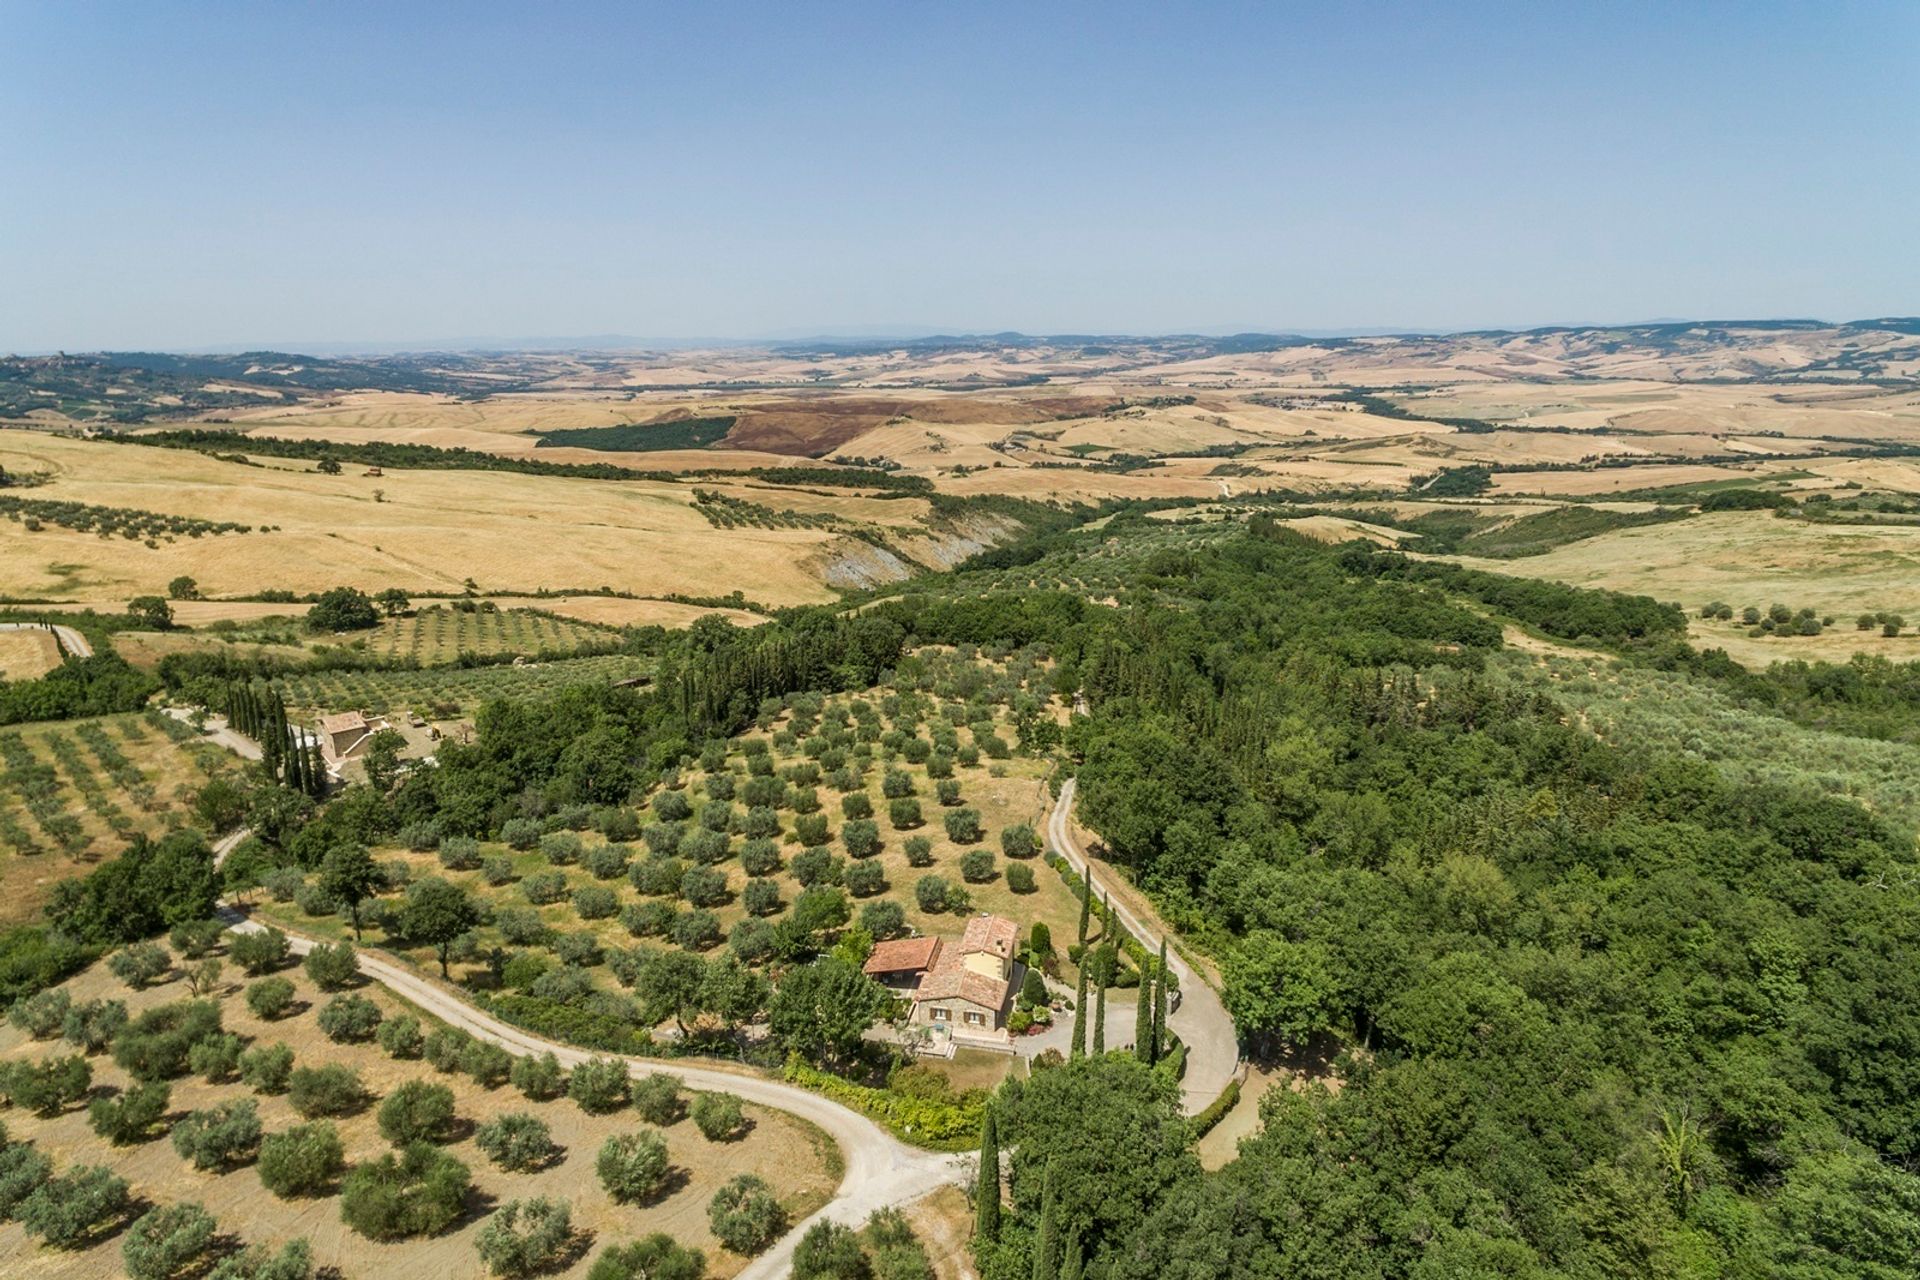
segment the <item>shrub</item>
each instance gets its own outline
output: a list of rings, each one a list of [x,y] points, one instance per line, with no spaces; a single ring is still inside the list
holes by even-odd
[[[905,798],[914,795],[914,784],[911,774],[899,769],[888,769],[883,776],[882,785],[882,795],[889,800]]]
[[[898,830],[912,829],[922,825],[924,820],[918,799],[908,797],[894,800],[889,803],[889,819],[893,827]]]
[[[444,842],[439,822],[429,820],[406,824],[398,833],[399,842],[412,852],[424,852],[444,849]],[[471,848],[473,857],[477,860],[477,842],[468,837],[455,836],[448,838],[455,841],[466,841]],[[450,869],[471,869],[472,863],[462,867],[457,867],[442,857],[442,863]]]
[[[64,1248],[82,1245],[99,1229],[124,1217],[130,1202],[127,1182],[102,1166],[80,1166],[61,1177],[46,1180],[20,1203],[15,1214],[30,1235],[39,1236],[49,1247]]]
[[[602,1145],[596,1159],[596,1169],[600,1182],[615,1201],[623,1203],[646,1202],[665,1188],[669,1168],[668,1148],[664,1138],[655,1130],[643,1129],[612,1136]]]
[[[691,833],[681,844],[681,853],[698,863],[710,865],[726,860],[730,852],[730,841],[726,835],[710,830],[702,829]]]
[[[499,1167],[515,1172],[531,1172],[544,1167],[560,1152],[545,1122],[527,1113],[510,1113],[483,1124],[475,1132],[475,1145]]]
[[[672,896],[677,894],[687,865],[678,858],[667,854],[655,853],[634,864],[629,873],[629,880],[638,893],[648,896]]]
[[[170,1106],[170,1085],[157,1083],[137,1084],[115,1096],[95,1099],[88,1105],[89,1124],[96,1133],[114,1145],[127,1145],[146,1141],[157,1135],[155,1131]]]
[[[764,839],[776,837],[781,829],[778,813],[773,807],[764,805],[754,805],[746,810],[740,824],[740,833],[751,839]]]
[[[849,820],[870,819],[874,811],[870,796],[863,791],[857,791],[842,795],[841,806],[843,816]]]
[[[290,955],[291,948],[288,938],[282,931],[270,927],[265,929],[237,932],[229,946],[229,957],[251,976],[259,976],[284,967]]]
[[[548,943],[552,935],[552,930],[532,908],[512,906],[499,909],[496,913],[494,923],[505,941],[515,946],[542,946]]]
[[[629,1095],[629,1075],[625,1063],[618,1059],[594,1057],[574,1068],[569,1079],[568,1096],[583,1110],[593,1114],[604,1114],[618,1109],[627,1103]]]
[[[325,1005],[318,1014],[317,1023],[323,1034],[336,1043],[360,1043],[372,1040],[383,1017],[379,1007],[366,997],[354,993],[336,997]]]
[[[730,1141],[743,1135],[748,1127],[741,1100],[731,1093],[702,1093],[697,1095],[691,1107],[692,1119],[703,1135],[711,1141]]]
[[[439,861],[445,869],[456,871],[474,870],[482,866],[483,856],[479,840],[466,836],[448,836],[441,841],[438,848]]]
[[[723,872],[708,866],[694,866],[688,868],[681,880],[680,895],[688,902],[697,907],[715,906],[724,902],[728,896],[727,878]]]
[[[171,1133],[172,1144],[179,1155],[201,1170],[223,1170],[244,1164],[256,1154],[261,1141],[262,1129],[256,1104],[252,1098],[239,1098],[215,1107],[192,1112],[175,1124]]]
[[[222,1031],[220,1006],[210,1001],[182,1001],[154,1007],[142,1013],[116,1038],[113,1049],[114,1061],[140,1081],[170,1079],[188,1072],[191,1046]]]
[[[317,945],[306,957],[304,969],[308,977],[323,991],[338,991],[355,983],[360,974],[358,958],[351,943],[343,941],[338,943]]]
[[[906,858],[910,866],[917,867],[931,866],[934,862],[931,839],[924,836],[915,836],[906,840],[903,847]]]
[[[665,1233],[656,1232],[630,1243],[609,1246],[596,1258],[586,1280],[700,1280],[706,1273],[706,1259],[701,1251],[681,1246]]]
[[[255,1016],[271,1021],[283,1017],[293,1005],[296,992],[293,982],[283,977],[272,976],[256,980],[245,989],[245,1001],[249,1009]]]
[[[349,1116],[362,1108],[368,1099],[368,1094],[357,1073],[344,1065],[328,1064],[315,1067],[304,1067],[293,1070],[289,1077],[289,1100],[295,1111],[305,1118]]]
[[[465,1164],[425,1142],[408,1146],[398,1157],[390,1153],[377,1160],[356,1166],[344,1179],[341,1192],[341,1218],[350,1228],[370,1239],[383,1241],[438,1233],[450,1227],[463,1213],[471,1179]]]
[[[344,1147],[334,1127],[326,1121],[316,1121],[263,1137],[258,1156],[257,1167],[262,1183],[269,1192],[281,1198],[317,1195],[329,1190],[345,1169]]]
[[[793,877],[803,888],[839,883],[844,862],[824,848],[811,848],[793,857],[790,870]]]
[[[296,867],[281,867],[267,873],[262,879],[262,885],[275,900],[282,903],[292,901],[294,896],[305,883],[305,875]]]
[[[810,850],[826,845],[831,841],[832,835],[826,815],[819,813],[801,814],[796,820],[794,826],[794,837],[803,846]]]
[[[237,1072],[240,1058],[245,1044],[237,1034],[225,1033],[206,1038],[193,1045],[189,1051],[189,1067],[192,1073],[212,1083],[218,1083],[232,1078]]]
[[[835,1222],[822,1220],[809,1229],[796,1246],[790,1280],[872,1280],[871,1266],[853,1229]]]
[[[555,1055],[550,1050],[537,1057],[522,1057],[515,1060],[510,1070],[511,1084],[528,1098],[535,1101],[546,1101],[560,1096],[566,1086],[564,1074]]]
[[[171,958],[166,949],[155,942],[141,942],[123,948],[115,952],[108,960],[108,970],[133,990],[141,990],[166,974],[171,969]]]
[[[961,859],[960,868],[963,879],[969,883],[986,883],[993,879],[996,869],[993,854],[989,850],[981,848],[968,851]]]
[[[940,780],[936,784],[936,798],[943,807],[951,807],[960,803],[961,797],[960,785],[957,780],[949,778]]]
[[[537,905],[549,905],[560,901],[567,896],[567,878],[563,872],[556,870],[548,870],[535,873],[525,878],[521,886],[522,892],[528,902]]]
[[[930,875],[921,878],[915,885],[915,895],[916,903],[923,912],[938,913],[946,910],[950,901],[951,884],[941,876]]]
[[[16,1001],[8,1012],[8,1022],[26,1032],[34,1040],[46,1040],[60,1034],[72,1005],[70,995],[63,989],[56,988],[36,993]]]
[[[602,962],[603,957],[597,936],[590,931],[582,930],[557,935],[554,940],[554,953],[564,966],[591,966]]]
[[[297,1238],[291,1241],[276,1254],[263,1245],[250,1246],[239,1253],[228,1255],[207,1274],[206,1280],[310,1280],[314,1273],[310,1243],[304,1238]]]
[[[751,876],[766,876],[778,871],[782,864],[777,845],[772,839],[761,838],[745,841],[740,852],[740,859],[743,869]]]
[[[903,930],[905,922],[903,907],[890,899],[866,903],[859,914],[859,927],[876,940],[891,938]]]
[[[614,916],[620,907],[618,897],[612,889],[597,884],[579,887],[572,893],[572,904],[575,911],[582,920],[597,920]]]
[[[742,892],[742,905],[753,916],[765,916],[778,912],[783,905],[778,883],[771,879],[753,879],[746,882]]]
[[[71,1005],[63,1021],[62,1033],[64,1040],[90,1054],[101,1052],[108,1048],[128,1023],[128,1015],[125,1003],[119,1000],[94,999]]]
[[[957,843],[966,844],[977,842],[983,837],[979,812],[971,808],[959,808],[950,811],[943,816],[943,824],[950,839]]]
[[[340,902],[319,883],[307,883],[296,892],[294,899],[295,905],[306,915],[317,918],[333,916],[339,912]]]
[[[775,927],[763,919],[749,918],[737,922],[728,935],[728,947],[742,963],[755,964],[770,957],[776,949],[777,933]]]
[[[424,1038],[419,1020],[412,1015],[402,1014],[383,1021],[376,1030],[375,1038],[380,1047],[390,1056],[397,1059],[419,1059],[424,1051]]]
[[[568,1202],[543,1198],[510,1201],[490,1215],[475,1239],[476,1250],[493,1275],[509,1278],[525,1277],[554,1268],[568,1255],[573,1236]]]
[[[43,1116],[51,1116],[85,1097],[92,1084],[92,1067],[83,1055],[74,1055],[13,1063],[5,1072],[5,1091],[13,1104]]]
[[[777,1238],[784,1226],[784,1215],[771,1189],[764,1180],[753,1174],[740,1174],[729,1180],[713,1196],[709,1205],[709,1223],[714,1235],[729,1249],[743,1255],[753,1255],[762,1251]]]
[[[812,786],[794,786],[789,789],[787,800],[789,805],[797,815],[813,815],[821,813],[822,805],[817,792]]]
[[[884,891],[887,885],[884,869],[878,861],[863,861],[853,863],[844,873],[845,886],[850,894],[858,898],[870,897]]]
[[[285,1092],[289,1085],[294,1059],[293,1050],[283,1042],[268,1046],[257,1046],[246,1051],[239,1060],[239,1071],[242,1082],[257,1093],[274,1094]]]
[[[423,1046],[423,1056],[435,1069],[444,1073],[451,1073],[459,1070],[471,1037],[467,1032],[453,1027],[439,1027],[428,1035]]]
[[[594,848],[585,854],[583,862],[587,870],[598,880],[615,880],[626,874],[629,862],[627,846],[619,843],[609,843]]]
[[[52,1161],[27,1142],[15,1142],[0,1147],[0,1223],[17,1217],[18,1206],[51,1177]]]
[[[655,900],[627,906],[621,913],[621,924],[635,937],[659,936],[670,929],[677,915],[676,910],[666,902]]]
[[[510,883],[514,877],[512,861],[506,854],[492,854],[482,858],[480,864],[480,872],[483,879],[488,885],[496,887]]]
[[[452,1137],[455,1121],[453,1093],[447,1086],[410,1079],[398,1086],[381,1104],[378,1111],[378,1126],[382,1136],[397,1147],[416,1142],[446,1142]]]
[[[540,839],[542,834],[541,824],[537,820],[525,818],[517,818],[506,821],[502,826],[500,832],[501,841],[516,850],[525,851],[533,848]]]
[[[881,851],[881,839],[877,823],[866,817],[847,821],[841,830],[842,840],[850,855],[856,859],[870,858]]]
[[[1031,825],[1021,823],[1003,828],[1000,834],[1000,841],[1003,854],[1010,859],[1027,859],[1035,857],[1040,851],[1039,841]]]
[[[685,1084],[679,1076],[663,1072],[656,1072],[641,1077],[631,1087],[632,1104],[641,1117],[652,1124],[663,1126],[675,1123],[685,1111],[682,1093]]]
[[[1031,866],[1021,863],[1009,863],[1005,869],[1005,876],[1008,887],[1013,893],[1024,894],[1035,892],[1037,886],[1034,872]]]
[[[513,1058],[506,1050],[493,1043],[475,1039],[468,1046],[462,1057],[462,1070],[477,1083],[488,1089],[496,1088],[509,1080]]]
[[[677,853],[683,833],[683,828],[679,824],[655,823],[643,828],[642,838],[652,856],[671,856]]]
[[[717,945],[721,938],[721,932],[717,918],[707,910],[692,910],[682,914],[672,923],[671,936],[676,944],[687,951],[702,951]]]
[[[580,860],[584,847],[581,838],[571,831],[557,831],[543,835],[539,841],[540,852],[554,866],[572,865]]]
[[[198,1203],[186,1202],[154,1208],[134,1222],[123,1243],[122,1252],[126,1273],[130,1280],[167,1280],[199,1262],[212,1247],[217,1228],[214,1218]]]

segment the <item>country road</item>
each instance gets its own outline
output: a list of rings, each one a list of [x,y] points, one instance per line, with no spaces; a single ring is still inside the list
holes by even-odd
[[[759,1076],[692,1065],[684,1060],[625,1058],[631,1075],[671,1072],[695,1089],[730,1092],[748,1101],[799,1116],[826,1131],[840,1147],[846,1170],[833,1200],[791,1230],[737,1274],[736,1280],[774,1280],[789,1273],[794,1249],[807,1230],[823,1218],[858,1228],[877,1209],[907,1205],[944,1185],[962,1183],[970,1176],[970,1157],[927,1152],[905,1144],[862,1115],[805,1089]],[[569,1068],[598,1055],[545,1040],[493,1018],[442,985],[367,951],[358,953],[361,972],[441,1020],[523,1057],[550,1052]],[[223,915],[235,931],[259,931],[264,927],[233,908],[224,908]],[[315,946],[314,940],[289,933],[292,951],[303,956]]]
[[[207,738],[250,761],[260,761],[263,757],[262,747],[256,742],[228,726],[223,716],[208,714],[205,719]],[[191,714],[189,710],[179,707],[167,707],[164,713],[174,719],[186,723],[191,723]]]
[[[1192,1116],[1211,1104],[1228,1086],[1241,1064],[1236,1030],[1217,993],[1174,948],[1169,947],[1168,964],[1178,980],[1179,1005],[1168,1013],[1168,1025],[1188,1047],[1187,1067],[1181,1086],[1183,1111]],[[1067,779],[1048,819],[1048,844],[1082,875],[1091,865],[1093,886],[1106,893],[1115,891],[1115,872],[1089,859],[1074,839],[1071,821],[1077,779]],[[1164,931],[1148,928],[1116,897],[1111,907],[1123,926],[1145,945],[1153,949]]]
[[[0,622],[0,630],[9,631],[36,630],[52,630],[65,653],[83,658],[93,656],[93,649],[84,634],[72,627],[61,624],[44,625],[36,623]]]

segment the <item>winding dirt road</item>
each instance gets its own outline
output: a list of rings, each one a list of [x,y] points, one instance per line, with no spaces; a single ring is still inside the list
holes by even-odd
[[[679,1060],[625,1058],[630,1074],[637,1077],[660,1072],[674,1073],[695,1089],[730,1092],[748,1101],[797,1115],[826,1131],[838,1145],[845,1162],[845,1173],[833,1201],[800,1223],[738,1273],[736,1280],[772,1280],[789,1274],[794,1248],[809,1227],[824,1219],[856,1227],[881,1208],[907,1205],[945,1184],[965,1182],[970,1175],[970,1157],[930,1153],[900,1142],[865,1116],[797,1086],[749,1074],[704,1067]],[[361,972],[441,1020],[523,1057],[550,1052],[567,1068],[599,1055],[545,1040],[491,1017],[445,987],[366,950],[358,954]],[[234,931],[260,931],[264,927],[234,909],[223,912]],[[293,953],[303,956],[316,945],[314,940],[289,933]]]
[[[92,646],[83,633],[72,627],[59,624],[45,625],[37,623],[10,623],[0,623],[0,630],[11,631],[36,630],[50,630],[55,634],[64,653],[83,658],[93,656]]]
[[[1241,1065],[1236,1028],[1216,992],[1174,948],[1169,947],[1168,963],[1178,982],[1179,1004],[1168,1013],[1168,1024],[1188,1047],[1187,1068],[1181,1084],[1182,1109],[1191,1116],[1212,1103],[1228,1086]],[[1071,821],[1077,779],[1067,779],[1048,819],[1048,844],[1081,874],[1090,866],[1095,888],[1116,894],[1111,907],[1123,926],[1151,949],[1167,931],[1145,926],[1116,891],[1117,877],[1113,870],[1089,858],[1076,842]]]

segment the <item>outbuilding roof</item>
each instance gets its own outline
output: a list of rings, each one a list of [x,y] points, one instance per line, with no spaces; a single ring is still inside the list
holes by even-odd
[[[883,941],[875,945],[863,967],[865,974],[872,975],[933,968],[942,944],[937,937],[927,936]]]

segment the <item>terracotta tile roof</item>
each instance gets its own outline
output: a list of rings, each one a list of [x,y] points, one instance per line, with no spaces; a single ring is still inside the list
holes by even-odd
[[[1008,982],[977,973],[964,965],[959,952],[948,951],[942,954],[935,968],[922,978],[912,998],[916,1002],[958,998],[990,1010],[999,1010],[1005,1003],[1009,988]]]
[[[928,936],[884,941],[875,945],[863,969],[869,975],[933,968],[941,948],[940,938]]]
[[[323,732],[331,734],[367,728],[367,720],[361,712],[351,711],[320,717],[320,727]]]
[[[960,948],[962,954],[985,952],[1010,961],[1018,947],[1019,927],[1008,919],[992,915],[980,915],[969,920],[962,937]]]

